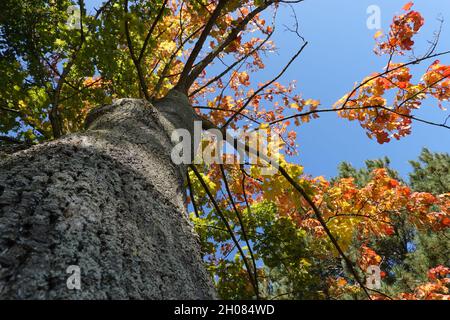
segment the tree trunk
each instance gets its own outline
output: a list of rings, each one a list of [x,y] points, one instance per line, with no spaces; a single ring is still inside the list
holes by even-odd
[[[139,99],[122,99],[109,106],[98,108],[87,117],[87,130],[13,154],[0,162],[0,299],[210,299],[216,297],[210,279],[203,266],[198,241],[186,214],[183,169],[173,164],[170,158],[171,147],[170,132],[175,127],[186,127],[191,131],[192,113],[185,96],[172,92],[167,98],[153,106]],[[69,289],[66,282],[73,283],[75,273],[67,269],[71,265],[78,266],[80,270],[81,289]]]

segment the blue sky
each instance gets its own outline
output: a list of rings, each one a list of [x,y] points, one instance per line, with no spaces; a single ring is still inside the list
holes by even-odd
[[[309,43],[307,48],[280,81],[297,80],[297,90],[306,98],[319,99],[322,103],[321,107],[328,108],[337,100],[350,90],[355,82],[376,71],[381,71],[386,62],[386,58],[375,56],[373,50],[375,43],[373,37],[376,30],[369,30],[365,24],[368,18],[367,9],[370,5],[377,5],[381,8],[382,28],[387,31],[394,14],[399,13],[407,0],[306,0],[294,6],[298,19],[301,33]],[[450,130],[413,122],[412,135],[400,140],[381,145],[367,137],[365,132],[358,123],[339,118],[334,114],[326,114],[308,124],[303,125],[297,129],[299,153],[295,160],[305,166],[305,172],[314,176],[323,175],[328,178],[335,175],[338,164],[342,161],[347,161],[358,167],[363,167],[364,160],[388,156],[392,162],[392,167],[398,170],[405,177],[410,169],[408,160],[416,159],[424,146],[435,152],[450,152]],[[422,13],[425,18],[426,24],[416,39],[417,56],[425,52],[428,47],[427,41],[433,39],[433,33],[439,26],[438,17],[445,19],[437,52],[450,50],[450,6],[448,0],[416,0],[414,8]],[[291,9],[282,6],[277,19],[277,31],[273,39],[279,49],[266,63],[267,68],[261,74],[261,83],[278,72],[298,47],[298,42],[294,35],[285,31],[283,24],[293,24]],[[417,115],[425,119],[442,122],[450,111],[441,111],[434,102],[424,105]],[[94,6],[98,7],[101,1],[97,0],[86,0],[88,11]],[[443,63],[450,64],[450,56],[440,58]],[[433,61],[425,61],[424,68]]]
[[[351,89],[355,81],[361,80],[372,72],[381,71],[386,62],[385,57],[378,57],[373,54],[375,30],[369,30],[366,25],[368,6],[375,4],[381,8],[382,28],[387,31],[395,13],[399,13],[406,0],[399,1],[389,0],[380,1],[352,0],[308,0],[294,6],[299,20],[301,33],[310,44],[299,59],[286,74],[285,79],[297,79],[299,91],[306,97],[320,99],[324,108],[329,106]],[[394,140],[387,144],[381,145],[367,137],[364,130],[357,123],[338,118],[335,114],[327,114],[314,121],[298,128],[299,158],[307,173],[329,177],[335,175],[337,165],[344,160],[358,167],[364,166],[364,160],[387,156],[392,160],[392,166],[405,175],[411,170],[407,160],[416,159],[423,147],[438,152],[450,152],[450,130],[413,122],[412,135],[398,141]],[[413,7],[424,15],[426,24],[416,39],[417,55],[423,53],[427,47],[427,40],[433,39],[433,33],[439,26],[438,17],[444,18],[444,22],[438,51],[450,50],[450,6],[448,0],[435,0],[431,1],[419,0]],[[443,121],[450,111],[441,111],[436,104],[424,104],[423,109],[417,114],[424,118],[439,122]],[[278,36],[275,40],[280,49],[280,62],[285,61],[284,51],[288,54],[293,51],[292,37],[287,32]],[[287,22],[292,14],[289,10],[281,10],[279,19]],[[443,63],[450,64],[450,57],[440,58]]]

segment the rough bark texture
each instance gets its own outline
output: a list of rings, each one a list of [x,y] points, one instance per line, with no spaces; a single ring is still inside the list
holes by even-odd
[[[122,99],[109,106],[98,108],[87,119],[88,130],[75,134],[16,153],[0,161],[0,299],[110,299],[207,299],[216,297],[211,282],[202,264],[200,248],[186,214],[182,171],[170,161],[171,142],[169,133],[175,127],[189,127],[192,120],[185,96],[172,93],[154,107],[142,100]],[[66,268],[70,265],[78,265],[81,269],[81,290],[69,290],[66,286],[67,275]],[[175,108],[184,110],[177,119],[169,112]]]

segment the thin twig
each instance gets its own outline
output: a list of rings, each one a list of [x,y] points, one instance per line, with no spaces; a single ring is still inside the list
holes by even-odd
[[[252,262],[253,266],[254,280],[254,287],[257,300],[258,298],[259,300],[259,292],[257,272],[256,261],[254,257],[253,251],[251,247],[243,221],[240,212],[239,212],[233,199],[233,196],[229,187],[229,186],[224,168],[223,164],[219,164],[220,168],[224,182],[225,188],[226,190],[231,203],[239,222],[243,236],[248,248]]]
[[[248,274],[251,284],[255,289],[255,285],[253,282],[253,277],[247,259],[239,242],[236,238],[232,229],[230,225],[222,211],[213,196],[206,183],[194,165],[190,165],[190,167],[193,171],[207,194],[217,213],[224,224],[228,232],[240,254],[242,258]]]
[[[266,88],[272,84],[280,78],[286,71],[289,67],[296,59],[302,52],[307,45],[309,43],[307,42],[306,41],[296,53],[288,62],[278,75],[268,82],[262,86],[251,95],[238,111],[240,113],[249,105],[256,95],[257,95]],[[226,128],[237,116],[238,114],[236,113],[229,118],[222,127],[222,128]]]

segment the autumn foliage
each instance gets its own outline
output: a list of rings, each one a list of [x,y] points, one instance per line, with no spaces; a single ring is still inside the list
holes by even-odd
[[[180,90],[186,94],[197,113],[221,129],[264,130],[281,136],[282,144],[270,146],[273,151],[280,151],[279,162],[282,168],[273,176],[264,176],[259,165],[195,165],[188,171],[189,207],[205,253],[205,262],[223,298],[339,298],[346,294],[358,298],[383,299],[449,299],[449,267],[439,265],[428,271],[428,280],[410,292],[403,292],[393,297],[366,289],[364,279],[367,266],[376,265],[383,269],[383,257],[370,247],[371,241],[397,236],[399,219],[419,230],[446,232],[450,226],[450,193],[435,194],[413,190],[402,181],[391,176],[384,167],[373,170],[367,183],[360,185],[351,177],[328,181],[324,178],[306,176],[301,165],[292,161],[298,139],[295,128],[315,120],[324,112],[335,112],[342,118],[358,122],[368,135],[381,144],[411,135],[413,120],[448,128],[447,124],[436,124],[418,117],[415,112],[425,105],[441,107],[443,102],[450,100],[450,67],[439,60],[446,53],[437,53],[435,43],[422,57],[413,56],[414,42],[426,20],[410,1],[394,19],[388,32],[376,32],[375,59],[387,59],[385,67],[361,80],[330,108],[322,107],[319,98],[302,96],[294,80],[285,84],[280,79],[284,72],[301,54],[307,45],[297,29],[288,34],[298,43],[298,49],[273,78],[263,80],[258,72],[266,68],[265,57],[278,49],[273,41],[278,10],[284,1],[235,0],[195,1],[107,1],[95,16],[84,14],[82,29],[70,29],[64,23],[69,16],[65,10],[72,1],[58,1],[57,7],[42,5],[35,14],[52,17],[33,26],[33,38],[14,30],[30,28],[28,6],[8,10],[21,18],[4,25],[2,31],[5,41],[1,65],[4,70],[0,87],[0,133],[19,143],[36,143],[57,138],[64,134],[81,130],[86,114],[94,107],[122,97],[138,97],[154,101],[163,97],[171,90]],[[416,74],[412,66],[427,64],[423,74]],[[315,293],[308,296],[300,295],[301,287]],[[34,48],[34,37],[41,38],[38,49]],[[324,282],[329,288],[328,292],[322,291]],[[355,243],[361,244],[355,252]]]

